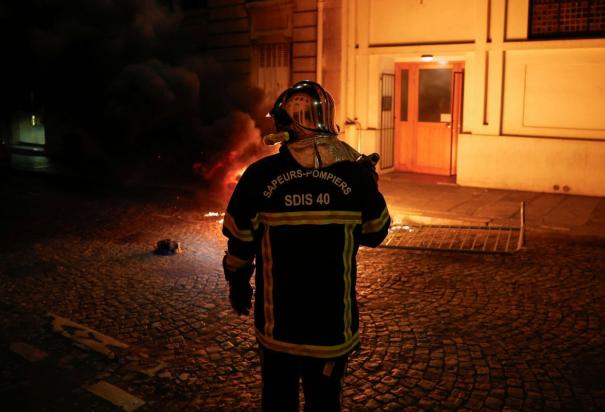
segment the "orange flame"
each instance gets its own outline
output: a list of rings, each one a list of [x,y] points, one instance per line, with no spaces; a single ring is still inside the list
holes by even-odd
[[[218,198],[225,201],[229,198],[241,176],[249,165],[262,158],[276,151],[276,147],[271,147],[263,144],[257,129],[255,129],[256,133],[251,133],[240,136],[237,144],[224,154],[220,158],[210,165],[206,165],[199,163],[194,164],[194,173],[201,176],[206,181],[211,183],[211,192]]]
[[[231,186],[229,185],[235,186],[243,174],[247,167],[248,166],[244,166],[242,167],[238,167],[240,168],[235,167],[227,171],[227,172],[224,178],[224,186]]]

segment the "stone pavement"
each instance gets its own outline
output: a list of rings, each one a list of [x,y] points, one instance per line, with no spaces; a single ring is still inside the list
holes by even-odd
[[[486,225],[490,224],[513,225],[520,226],[520,203],[525,202],[525,225],[528,232],[565,235],[574,237],[605,238],[605,198],[601,197],[579,196],[562,193],[545,193],[510,190],[465,187],[455,184],[455,177],[396,172],[381,175],[379,180],[380,188],[386,199],[392,216],[396,222],[409,222],[421,224],[439,224],[460,223]],[[68,175],[73,174],[66,166],[44,156],[12,154],[11,167],[18,170],[54,175]],[[154,184],[164,187],[173,188],[177,187],[188,192],[196,192],[196,187],[176,181],[161,181],[156,178]]]
[[[410,221],[425,224],[439,224],[451,221],[464,221],[474,224],[486,224],[493,223],[520,226],[520,203],[525,202],[525,216],[526,230],[530,232],[588,237],[605,238],[605,198],[552,193],[545,193],[465,187],[456,185],[450,177],[435,176],[406,173],[393,173],[380,176],[380,187],[395,218],[404,221]]]
[[[219,217],[205,215],[218,203],[201,191],[195,193],[164,189],[138,189],[118,190],[13,174],[0,179],[0,338],[0,409],[8,411],[126,411],[84,389],[89,385],[104,381],[146,402],[138,411],[259,411],[260,378],[251,318],[237,317],[230,310],[220,265],[225,243],[220,233]],[[559,230],[528,231],[529,245],[517,254],[505,256],[361,248],[359,255],[358,288],[361,318],[362,349],[351,358],[344,393],[345,411],[514,411],[605,411],[605,245],[599,239],[559,235]],[[47,313],[52,312],[130,345],[111,359],[53,332]],[[421,193],[437,193],[417,181],[408,198],[387,188],[390,179],[380,178],[387,199],[400,195],[399,203],[418,213]],[[182,242],[183,254],[159,257],[151,252],[157,239],[171,238]],[[440,185],[468,203],[437,211],[471,210],[474,190]],[[47,357],[29,362],[13,350],[27,343]],[[467,217],[483,217],[479,207]],[[432,200],[450,201],[443,193]],[[501,200],[511,194],[496,192]]]

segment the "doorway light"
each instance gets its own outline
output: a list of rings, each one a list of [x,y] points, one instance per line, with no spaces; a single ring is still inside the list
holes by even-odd
[[[434,56],[431,54],[424,54],[420,56],[421,61],[429,62],[434,60]]]

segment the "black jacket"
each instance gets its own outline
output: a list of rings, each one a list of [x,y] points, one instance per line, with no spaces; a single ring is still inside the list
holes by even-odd
[[[228,238],[228,248],[230,254],[249,261],[256,259],[255,323],[257,338],[263,346],[273,350],[299,355],[326,358],[341,356],[351,351],[359,342],[359,318],[355,291],[356,279],[356,253],[360,245],[374,247],[379,245],[387,234],[390,218],[385,202],[370,171],[362,165],[349,161],[342,161],[320,169],[311,169],[300,166],[284,146],[279,153],[262,159],[249,166],[240,179],[229,202],[224,221],[223,232]]]

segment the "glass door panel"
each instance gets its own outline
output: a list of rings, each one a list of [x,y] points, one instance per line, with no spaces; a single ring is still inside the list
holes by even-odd
[[[418,113],[418,121],[423,122],[451,122],[451,92],[452,70],[448,68],[445,69],[419,69],[419,76]]]

